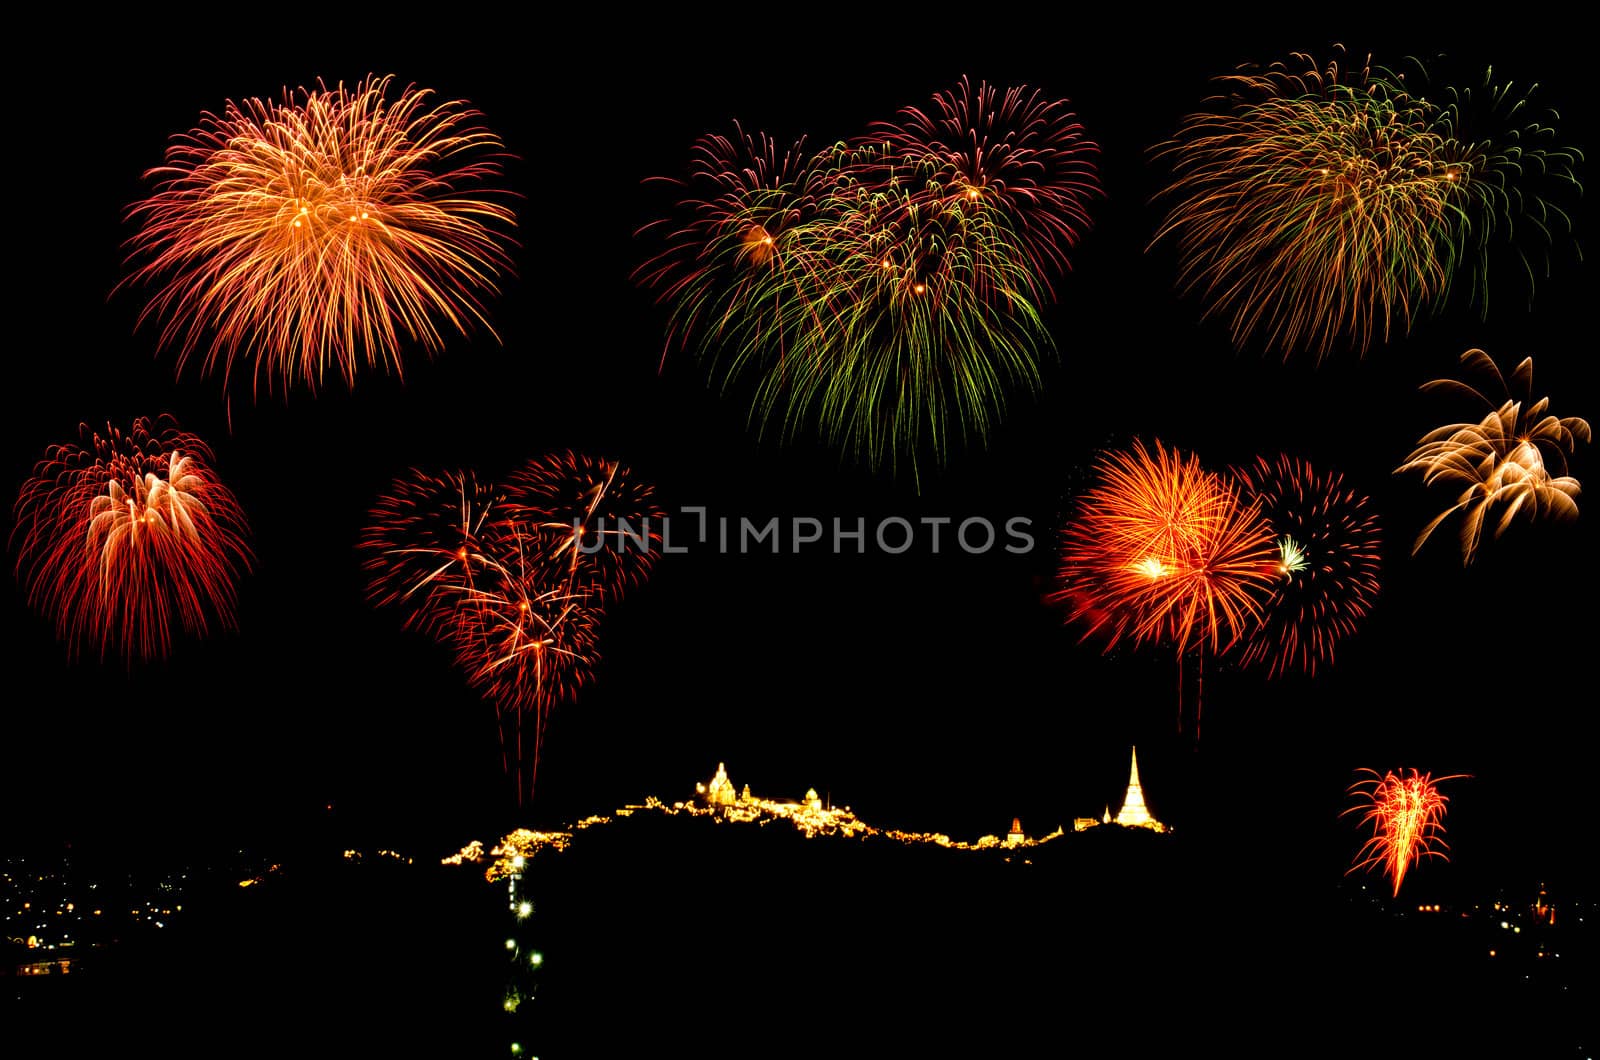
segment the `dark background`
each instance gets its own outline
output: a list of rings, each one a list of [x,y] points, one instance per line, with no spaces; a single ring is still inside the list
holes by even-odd
[[[1118,802],[1135,740],[1152,810],[1181,829],[1192,871],[1280,889],[1330,885],[1358,846],[1343,792],[1357,766],[1473,774],[1449,785],[1452,866],[1425,866],[1418,886],[1594,889],[1586,842],[1599,807],[1589,768],[1594,742],[1594,524],[1519,526],[1464,571],[1448,531],[1412,560],[1409,542],[1444,499],[1390,473],[1424,431],[1475,412],[1416,390],[1476,345],[1508,363],[1530,352],[1557,415],[1600,416],[1587,371],[1593,352],[1592,267],[1561,253],[1529,313],[1514,286],[1501,289],[1487,322],[1461,303],[1368,353],[1289,362],[1231,349],[1224,327],[1175,294],[1171,252],[1143,252],[1160,214],[1148,201],[1166,175],[1145,156],[1207,94],[1210,75],[1338,41],[1384,60],[1439,53],[1541,87],[1537,100],[1562,112],[1562,141],[1583,147],[1593,113],[1583,44],[1549,28],[1456,27],[1453,39],[1357,22],[1303,29],[1168,26],[1163,37],[1021,25],[931,28],[644,26],[617,14],[629,37],[557,22],[532,38],[487,20],[388,41],[353,27],[165,39],[150,28],[64,53],[47,33],[24,63],[37,90],[8,168],[12,251],[2,482],[12,496],[46,446],[93,425],[167,411],[208,440],[251,521],[259,567],[242,583],[239,633],[181,642],[162,664],[74,663],[7,580],[2,804],[6,848],[100,848],[144,854],[290,842],[331,811],[349,833],[431,858],[514,823],[551,824],[654,794],[682,799],[724,759],[735,781],[776,796],[816,786],[876,823],[976,837],[1020,818],[1036,834]],[[1018,397],[985,449],[969,449],[917,491],[814,446],[762,443],[746,428],[744,404],[717,398],[690,356],[661,357],[665,314],[628,276],[655,245],[633,234],[668,204],[643,178],[682,173],[694,138],[731,122],[828,143],[951,85],[963,74],[1068,96],[1103,153],[1104,200],[1046,319],[1061,351],[1038,400]],[[518,275],[491,309],[503,340],[456,341],[437,360],[408,356],[405,381],[364,374],[353,391],[233,398],[230,419],[219,379],[174,378],[174,358],[133,326],[142,293],[109,294],[122,273],[123,211],[170,136],[229,99],[376,70],[472,101],[519,158],[506,179],[521,196]],[[491,714],[438,648],[366,605],[354,543],[369,504],[394,475],[415,464],[503,474],[531,455],[570,448],[618,458],[655,483],[666,506],[707,505],[715,516],[1029,516],[1039,541],[1031,554],[672,556],[606,617],[597,683],[555,716],[532,810],[508,812]],[[1208,671],[1204,745],[1195,753],[1174,734],[1176,670],[1166,652],[1098,654],[1040,603],[1053,567],[1053,534],[1100,447],[1140,436],[1194,449],[1213,468],[1282,450],[1340,470],[1371,497],[1384,523],[1383,595],[1363,629],[1316,680]],[[1584,446],[1573,469],[1583,479],[1595,458]]]

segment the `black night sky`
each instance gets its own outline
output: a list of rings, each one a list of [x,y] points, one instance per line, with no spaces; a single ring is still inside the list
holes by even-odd
[[[635,30],[626,41],[576,27],[531,41],[487,23],[385,43],[347,32],[181,47],[148,41],[31,58],[34,97],[8,147],[12,246],[3,482],[12,497],[45,447],[92,425],[167,412],[207,440],[252,523],[258,567],[242,584],[239,632],[180,642],[161,664],[73,661],[7,578],[3,795],[5,847],[159,851],[290,842],[333,809],[350,833],[432,858],[516,823],[554,824],[652,795],[682,799],[721,762],[759,792],[825,791],[872,822],[975,838],[1020,818],[1036,834],[1117,803],[1135,741],[1148,801],[1195,851],[1187,866],[1279,891],[1333,887],[1359,844],[1344,792],[1358,766],[1472,774],[1449,787],[1452,863],[1425,865],[1416,880],[1436,893],[1554,883],[1593,897],[1595,519],[1517,526],[1465,570],[1448,531],[1412,559],[1409,544],[1444,500],[1392,472],[1423,432],[1471,411],[1419,388],[1477,345],[1507,364],[1529,354],[1555,414],[1600,418],[1591,378],[1593,265],[1559,250],[1530,310],[1511,283],[1485,319],[1460,300],[1367,354],[1281,360],[1231,347],[1225,325],[1176,292],[1173,252],[1145,249],[1162,212],[1149,201],[1168,173],[1147,156],[1208,93],[1211,75],[1339,42],[1379,60],[1438,55],[1540,88],[1535,101],[1560,111],[1563,142],[1587,147],[1594,99],[1583,45],[1555,29],[1407,34],[1353,21],[1319,27],[1134,36],[992,28],[982,34],[758,33]],[[1038,400],[1018,397],[984,449],[969,447],[916,489],[817,446],[757,439],[740,398],[719,398],[691,355],[661,357],[665,313],[629,276],[656,245],[634,234],[670,203],[645,177],[681,174],[694,138],[732,122],[825,144],[954,84],[963,74],[1067,96],[1101,149],[1105,198],[1045,318],[1060,351]],[[367,373],[354,387],[251,398],[194,373],[174,382],[174,357],[134,324],[142,292],[110,293],[122,274],[123,214],[171,135],[225,100],[382,71],[472,101],[517,157],[506,180],[520,194],[517,272],[491,310],[504,344],[482,337],[407,357],[405,381]],[[365,602],[355,540],[375,495],[407,467],[470,467],[493,478],[534,455],[569,449],[618,458],[654,484],[665,507],[705,506],[713,517],[1027,516],[1037,541],[1029,554],[720,555],[710,546],[661,559],[652,578],[606,615],[596,683],[554,717],[531,813],[507,808],[491,713],[436,646]],[[1213,469],[1282,451],[1343,472],[1382,515],[1384,564],[1379,604],[1327,673],[1269,681],[1259,672],[1206,672],[1204,743],[1195,752],[1174,733],[1176,674],[1170,652],[1126,650],[1104,657],[1044,605],[1058,528],[1100,449],[1139,437],[1192,449]],[[1580,242],[1592,249],[1592,195],[1575,214]],[[1596,473],[1592,446],[1572,462],[1581,481]]]

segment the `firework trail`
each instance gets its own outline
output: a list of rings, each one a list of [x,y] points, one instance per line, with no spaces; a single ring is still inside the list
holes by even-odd
[[[119,654],[127,661],[165,657],[170,651],[173,628],[201,636],[214,624],[234,629],[238,580],[252,562],[246,520],[234,496],[216,475],[209,447],[166,416],[135,419],[127,432],[108,426],[104,435],[81,428],[81,443],[51,446],[24,485],[15,508],[16,521],[12,540],[18,551],[17,573],[31,604],[52,619],[58,637],[74,652],[91,647],[100,655]]]

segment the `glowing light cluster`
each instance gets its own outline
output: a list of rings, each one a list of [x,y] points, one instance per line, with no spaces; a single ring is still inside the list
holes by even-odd
[[[402,609],[409,624],[448,645],[469,681],[493,702],[501,722],[503,763],[516,784],[519,800],[533,790],[544,727],[555,705],[572,699],[591,677],[601,611],[630,585],[647,577],[660,541],[661,514],[650,489],[617,462],[570,453],[534,459],[508,478],[503,489],[480,481],[472,472],[411,473],[396,480],[374,508],[360,542],[372,602]],[[523,717],[531,719],[529,741],[524,742]],[[609,540],[613,529],[626,540]]]
[[[238,580],[252,562],[245,517],[232,492],[218,479],[209,447],[165,416],[155,419],[137,418],[126,432],[109,424],[103,435],[81,427],[81,442],[52,446],[24,484],[16,504],[13,543],[18,548],[17,573],[31,604],[49,617],[69,650],[93,649],[102,657],[119,653],[126,661],[164,657],[170,652],[174,628],[199,635],[214,625],[234,628]]]
[[[1156,240],[1172,239],[1180,257],[1180,285],[1209,302],[1208,313],[1227,317],[1237,346],[1259,337],[1268,349],[1323,355],[1342,341],[1361,351],[1442,304],[1458,274],[1468,274],[1477,301],[1487,307],[1489,251],[1497,240],[1510,245],[1520,270],[1530,279],[1549,244],[1571,232],[1571,219],[1548,199],[1577,189],[1574,168],[1582,154],[1556,145],[1553,129],[1529,118],[1528,92],[1489,81],[1465,89],[1434,85],[1420,66],[1406,74],[1359,63],[1327,62],[1298,53],[1287,62],[1224,76],[1213,109],[1187,117],[1175,139],[1156,150],[1172,163],[1176,175],[1164,194],[1173,204]]]
[[[351,386],[362,365],[402,372],[401,348],[408,343],[439,352],[447,332],[493,331],[483,303],[510,268],[508,235],[515,217],[494,185],[504,150],[498,137],[477,123],[479,115],[460,101],[437,101],[430,90],[409,86],[395,91],[393,78],[370,76],[353,85],[285,91],[282,100],[246,99],[203,117],[200,126],[174,139],[163,165],[148,172],[157,190],[129,210],[139,229],[130,242],[135,267],[125,283],[148,283],[156,289],[139,320],[159,319],[162,346],[177,346],[179,371],[191,356],[202,355],[204,371],[232,372],[236,362],[249,362],[253,383],[319,386],[331,371]]]
[[[921,453],[943,462],[952,439],[982,439],[1001,414],[1009,387],[1037,388],[1039,358],[1051,349],[1037,309],[1050,295],[1049,274],[1067,267],[1066,252],[1089,226],[1087,203],[1100,193],[1093,160],[1098,151],[1065,102],[1022,87],[1005,90],[964,81],[923,108],[910,107],[856,139],[813,153],[801,141],[786,149],[765,135],[706,136],[697,144],[676,217],[655,223],[668,246],[635,274],[670,306],[668,344],[696,348],[726,390],[737,378],[754,384],[752,418],[789,436],[814,423],[824,439],[876,465],[908,463],[914,471]]]
[[[1494,380],[1505,399],[1498,403],[1470,384],[1451,379],[1434,380],[1422,388],[1467,396],[1489,409],[1480,421],[1445,425],[1425,435],[1397,472],[1421,471],[1425,485],[1441,484],[1460,490],[1455,502],[1424,526],[1412,549],[1414,555],[1441,524],[1460,514],[1463,564],[1470,564],[1480,546],[1485,523],[1492,523],[1492,537],[1499,537],[1520,515],[1534,521],[1541,518],[1568,519],[1577,517],[1578,480],[1566,473],[1566,458],[1579,442],[1588,442],[1592,436],[1588,421],[1577,417],[1558,418],[1548,413],[1549,398],[1532,398],[1532,357],[1519,362],[1508,383],[1496,364],[1483,350],[1471,349],[1461,355],[1462,366]],[[1521,396],[1511,393],[1514,384]]]
[[[1393,881],[1393,893],[1397,896],[1408,869],[1425,858],[1448,860],[1443,824],[1448,798],[1437,789],[1441,781],[1465,778],[1461,776],[1443,777],[1437,780],[1412,768],[1407,775],[1391,771],[1381,775],[1369,768],[1358,772],[1371,775],[1358,781],[1349,789],[1359,802],[1344,813],[1361,812],[1360,823],[1371,827],[1372,835],[1364,844],[1349,872],[1375,868]]]

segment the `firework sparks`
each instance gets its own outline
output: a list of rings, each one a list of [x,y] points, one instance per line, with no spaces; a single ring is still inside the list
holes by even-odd
[[[1394,896],[1398,894],[1408,869],[1427,857],[1448,861],[1448,848],[1443,839],[1445,814],[1448,797],[1439,792],[1437,785],[1443,781],[1465,778],[1461,775],[1435,779],[1414,769],[1405,775],[1391,771],[1380,776],[1375,770],[1363,769],[1358,772],[1371,775],[1354,783],[1349,790],[1358,802],[1344,813],[1361,813],[1360,824],[1371,826],[1372,834],[1362,847],[1347,874],[1374,868],[1392,879]]]
[[[1247,665],[1266,663],[1271,677],[1295,668],[1313,674],[1318,664],[1332,664],[1336,643],[1351,634],[1370,608],[1379,588],[1380,542],[1377,518],[1361,495],[1348,487],[1338,472],[1321,473],[1303,461],[1284,456],[1273,462],[1263,458],[1236,473],[1245,494],[1258,500],[1271,532],[1278,537],[1277,575],[1260,624],[1246,640],[1241,661]]]
[[[1237,346],[1259,335],[1269,350],[1329,352],[1342,336],[1360,352],[1443,303],[1458,269],[1476,271],[1479,300],[1486,304],[1488,233],[1539,232],[1546,241],[1569,221],[1540,197],[1535,174],[1559,174],[1569,186],[1578,154],[1549,145],[1548,129],[1511,126],[1496,130],[1497,139],[1466,139],[1467,126],[1487,126],[1472,94],[1449,91],[1453,103],[1442,107],[1412,92],[1405,77],[1367,64],[1318,63],[1298,54],[1290,62],[1222,77],[1217,110],[1187,117],[1176,138],[1156,150],[1174,165],[1175,179],[1163,194],[1174,203],[1156,238],[1174,240],[1181,260],[1180,285],[1210,302],[1208,313],[1226,316]],[[1488,111],[1510,115],[1518,110],[1513,90],[1485,85],[1475,98],[1494,101]]]
[[[964,82],[953,92],[939,94],[927,110],[911,108],[861,138],[812,155],[800,144],[783,153],[766,136],[707,137],[699,144],[680,206],[685,221],[659,223],[669,247],[635,274],[671,307],[668,345],[695,346],[726,388],[736,377],[754,381],[752,418],[789,436],[814,425],[826,441],[877,465],[918,467],[919,453],[943,461],[953,440],[982,440],[1000,417],[1010,388],[1037,389],[1039,361],[1052,350],[1037,304],[1049,294],[1048,271],[1066,267],[1066,251],[1088,226],[1086,204],[1099,190],[1092,163],[1096,150],[1065,103],[1022,88],[1007,91]]]
[[[255,98],[227,103],[221,115],[205,115],[199,127],[173,140],[164,165],[149,172],[157,190],[129,210],[139,229],[129,242],[135,266],[125,282],[153,283],[155,291],[139,320],[159,319],[161,345],[178,347],[178,368],[199,353],[206,373],[219,368],[228,378],[238,362],[250,362],[254,387],[302,383],[315,389],[331,371],[351,386],[363,364],[402,373],[401,347],[414,342],[433,354],[442,349],[446,332],[493,331],[483,303],[511,267],[507,251],[514,215],[490,185],[500,173],[501,143],[462,102],[434,100],[431,91],[410,87],[392,94],[392,78],[369,77],[355,85],[286,91],[280,103]]]
[[[1132,450],[1107,453],[1097,465],[1097,484],[1083,497],[1064,533],[1058,588],[1050,599],[1069,608],[1069,620],[1083,623],[1085,635],[1104,634],[1110,647],[1126,636],[1136,642],[1172,641],[1180,655],[1192,641],[1215,652],[1226,649],[1260,622],[1261,601],[1270,590],[1279,552],[1254,500],[1245,499],[1225,479],[1202,468],[1196,458],[1157,444],[1153,452],[1138,442]]]
[[[51,446],[23,487],[16,506],[17,572],[31,604],[52,618],[58,635],[72,650],[93,645],[103,658],[114,651],[129,661],[167,656],[174,626],[192,634],[204,634],[212,624],[234,628],[238,578],[251,564],[245,519],[236,499],[214,473],[212,453],[197,436],[180,430],[170,417],[136,419],[128,432],[108,426],[104,436],[82,427],[83,443]]]
[[[1442,379],[1425,384],[1424,391],[1440,390],[1469,396],[1489,410],[1479,422],[1449,424],[1425,435],[1397,472],[1421,471],[1425,485],[1439,483],[1461,490],[1455,502],[1424,526],[1412,549],[1414,555],[1439,525],[1460,513],[1463,564],[1470,563],[1478,550],[1486,523],[1491,524],[1493,537],[1499,537],[1520,514],[1530,518],[1576,518],[1579,481],[1566,473],[1566,458],[1579,442],[1588,442],[1592,436],[1588,422],[1576,417],[1558,418],[1548,413],[1549,398],[1532,398],[1532,358],[1525,358],[1512,373],[1509,384],[1492,359],[1483,350],[1473,349],[1462,354],[1461,365],[1493,379],[1506,399],[1498,404],[1479,390],[1458,380]],[[1521,396],[1513,397],[1513,385]]]

